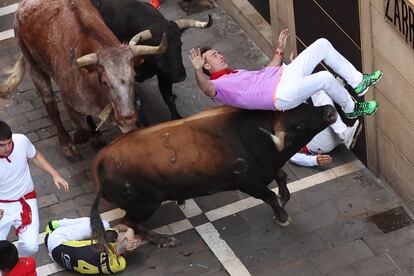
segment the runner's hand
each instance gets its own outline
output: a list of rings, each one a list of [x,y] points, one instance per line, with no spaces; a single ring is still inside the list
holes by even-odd
[[[54,175],[53,178],[55,184],[58,189],[64,188],[65,192],[69,191],[69,186],[68,182],[59,175]]]
[[[200,69],[204,66],[205,62],[205,57],[202,56],[200,48],[194,49],[193,47],[190,51],[189,55],[188,55],[191,62],[195,70]]]
[[[332,157],[329,155],[325,155],[319,154],[318,156],[317,154],[317,159],[316,159],[318,164],[324,166],[322,165],[327,165],[331,163],[332,161]]]
[[[277,48],[282,51],[283,51],[286,45],[286,41],[288,36],[289,36],[289,30],[287,29],[283,29],[285,30],[282,30],[279,36],[278,42],[278,46]]]
[[[4,209],[0,209],[0,221],[3,217],[4,213]]]

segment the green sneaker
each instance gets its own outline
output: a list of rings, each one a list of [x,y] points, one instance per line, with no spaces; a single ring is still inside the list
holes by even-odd
[[[57,228],[58,228],[58,220],[52,220],[51,222],[50,220],[46,226],[45,230],[46,234],[50,234],[52,232]]]
[[[350,119],[354,119],[358,117],[368,115],[372,115],[376,111],[378,107],[378,103],[375,101],[367,101],[363,102],[355,102],[355,104],[354,111],[349,113],[345,113],[346,117]]]
[[[361,83],[354,88],[355,91],[358,96],[362,96],[368,91],[370,86],[373,85],[379,81],[383,74],[384,73],[380,70],[376,70],[374,73],[370,74],[363,74],[363,78]]]

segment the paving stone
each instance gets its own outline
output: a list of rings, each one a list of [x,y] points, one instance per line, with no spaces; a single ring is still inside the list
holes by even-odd
[[[43,118],[41,119],[40,119],[17,126],[16,130],[14,131],[26,134],[25,133],[36,131],[41,129],[52,125],[51,120],[50,122],[49,118]]]
[[[388,253],[395,262],[401,269],[402,270],[410,270],[414,271],[414,243],[411,243],[404,246],[402,246],[397,249],[390,250]]]
[[[337,267],[342,267],[356,263],[374,256],[374,254],[364,242],[360,239],[359,239],[338,247],[329,249],[321,252],[310,255],[311,260],[317,267],[322,273],[326,273],[333,269]]]
[[[18,103],[23,103],[27,101],[29,101],[33,99],[38,97],[38,96],[34,89],[30,89],[23,92],[18,93],[20,92],[14,94],[13,97]],[[20,89],[20,84],[19,87]]]
[[[31,142],[33,143],[40,140],[40,137],[34,132],[29,132],[31,133],[27,133],[26,135]]]
[[[358,276],[358,274],[350,267],[341,267],[339,268],[335,268],[333,269],[328,273],[322,275],[329,276]]]
[[[208,248],[203,241],[194,230],[190,230],[177,234],[176,237],[183,243],[175,248],[159,248],[150,244],[143,246],[139,250],[128,255],[127,260],[128,264],[134,264],[134,266],[127,266],[127,269],[118,275],[216,275],[208,273],[212,271],[223,271],[222,265]]]
[[[322,205],[317,206],[317,207],[292,216],[292,224],[284,230],[290,234],[296,236],[300,236],[318,229],[335,223],[343,219],[336,209],[330,202],[329,202]]]
[[[12,116],[20,114],[22,114],[25,112],[27,112],[33,110],[34,107],[33,106],[30,102],[23,102],[25,103],[13,105],[8,107],[6,110],[8,114]]]
[[[363,238],[364,240],[374,252],[378,255],[385,253],[389,251],[403,246],[407,244],[414,243],[414,226],[413,225],[391,232],[387,234],[383,234],[379,229],[375,232],[369,232],[364,234]]]
[[[390,260],[390,257],[384,254],[385,255],[375,256],[365,260],[359,263],[352,265],[352,267],[358,275],[364,276],[368,276],[393,275],[401,270],[395,266],[394,262]]]
[[[7,115],[4,119],[11,128],[13,132],[17,132],[18,127],[19,125],[27,123],[28,121],[24,114],[17,114],[15,115]]]
[[[277,267],[267,272],[268,274],[266,275],[279,275],[312,276],[317,276],[322,275],[314,265],[307,258],[303,258],[303,259],[298,260],[280,267]]]
[[[66,201],[66,200],[75,198],[81,195],[84,195],[85,193],[83,189],[79,186],[70,186],[70,190],[67,192],[62,189],[60,190],[56,190],[55,193],[57,197],[58,197],[60,202]],[[69,183],[72,184],[72,182]]]
[[[409,269],[407,270],[406,270],[399,272],[393,275],[396,276],[410,276],[414,275],[414,269]]]
[[[45,195],[47,196],[38,197],[37,200],[38,207],[39,209],[53,205],[59,202],[59,200],[56,196],[56,195],[52,193],[53,194]]]
[[[319,252],[331,248],[328,243],[322,240],[318,235],[314,234],[308,234],[295,238],[291,238],[283,244],[277,244],[276,246],[272,251],[275,259],[277,263],[281,266],[294,262],[316,252]]]
[[[241,257],[240,259],[245,266],[252,275],[264,275],[268,274],[271,270],[273,274],[274,269],[278,267],[278,265],[275,261],[271,253],[266,249],[259,249],[259,250],[252,252],[251,253]]]
[[[366,233],[372,233],[379,234],[380,231],[371,220],[367,217],[362,217],[351,219],[347,219],[338,222],[332,225],[327,226],[317,230],[321,238],[326,241],[333,246],[336,247],[342,244],[358,239],[362,238],[368,234]]]
[[[359,172],[355,172],[355,173],[334,179],[322,185],[320,184],[295,193],[294,193],[293,197],[302,205],[305,210],[310,209],[327,202],[360,192],[371,186],[371,185],[363,181],[361,181]]]
[[[32,111],[28,112],[25,114],[26,118],[30,121],[36,120],[45,117],[49,116],[44,108],[40,108]]]
[[[384,189],[379,189],[376,187],[371,187],[364,191],[359,192],[349,196],[344,197],[334,202],[334,204],[338,210],[348,217],[357,216],[366,213],[369,215],[371,215],[385,211],[396,207],[402,204],[401,200],[396,197],[391,191]]]
[[[36,263],[36,267],[41,266],[49,263],[53,260],[48,256],[48,251],[45,245],[46,244],[42,244],[40,245],[39,246],[38,251],[34,256]]]

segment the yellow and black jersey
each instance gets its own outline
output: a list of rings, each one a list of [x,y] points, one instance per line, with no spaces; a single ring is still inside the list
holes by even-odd
[[[122,271],[126,268],[126,262],[123,256],[117,257],[113,252],[105,253],[101,253],[97,252],[95,246],[91,244],[91,240],[84,240],[80,241],[68,241],[64,242],[52,250],[52,256],[55,262],[67,269],[75,271],[82,274],[110,274]],[[106,234],[113,248],[115,249],[118,232],[113,229],[107,229]]]

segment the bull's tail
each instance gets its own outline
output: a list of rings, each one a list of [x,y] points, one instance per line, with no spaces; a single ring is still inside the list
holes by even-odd
[[[10,73],[10,75],[4,84],[0,84],[0,97],[5,98],[11,95],[17,88],[19,84],[22,80],[24,76],[25,70],[25,61],[23,55],[21,55],[16,63]]]
[[[90,216],[90,221],[92,233],[91,240],[96,240],[97,250],[100,252],[107,252],[111,251],[115,253],[113,247],[109,245],[109,241],[105,234],[105,231],[98,207],[99,207],[99,203],[102,192],[101,191],[101,183],[99,177],[100,172],[102,168],[100,161],[99,155],[95,158],[92,167],[92,172],[93,178],[97,188],[97,192],[94,200],[91,207]]]

